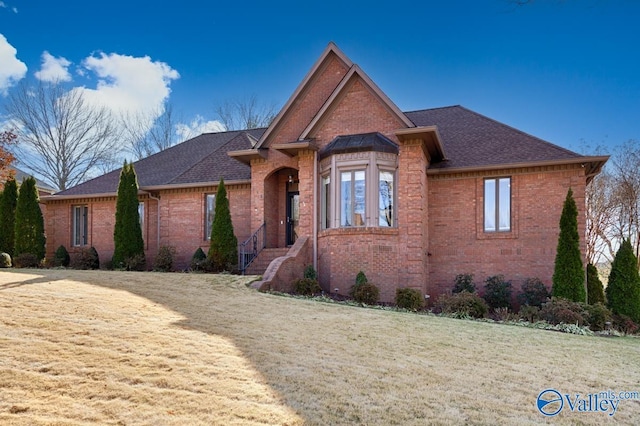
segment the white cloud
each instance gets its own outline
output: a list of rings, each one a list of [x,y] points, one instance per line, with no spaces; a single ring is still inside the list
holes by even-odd
[[[42,63],[41,70],[36,72],[35,75],[39,80],[49,82],[59,81],[63,82],[67,81],[71,81],[71,76],[68,70],[68,68],[72,63],[63,57],[56,58],[46,51],[42,55]]]
[[[176,133],[179,137],[180,140],[190,139],[203,133],[224,131],[226,130],[223,124],[216,120],[205,121],[204,117],[198,115],[189,123],[180,123],[176,125]]]
[[[99,56],[90,56],[83,61],[84,67],[91,73],[95,73],[99,79],[95,89],[83,87],[74,90],[81,90],[88,101],[108,106],[118,114],[127,115],[156,114],[156,118],[163,110],[163,102],[169,97],[171,81],[179,78],[179,73],[165,63],[151,60],[148,56],[142,57],[134,57],[125,55],[100,53]]]
[[[4,35],[0,34],[0,65],[0,90],[0,94],[6,95],[7,89],[14,85],[26,75],[27,69],[26,64],[19,60],[16,55],[17,51],[7,40]]]

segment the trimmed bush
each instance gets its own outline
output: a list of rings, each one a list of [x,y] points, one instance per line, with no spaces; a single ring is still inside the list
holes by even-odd
[[[585,305],[580,303],[571,301],[567,299],[554,297],[550,301],[543,304],[540,313],[540,318],[545,321],[551,324],[558,324],[562,323],[569,324],[576,324],[580,326],[588,325],[589,314],[584,308]]]
[[[536,306],[528,305],[522,305],[519,311],[518,315],[520,319],[532,323],[534,323],[540,320],[540,308]]]
[[[215,210],[214,217],[211,228],[210,245],[207,257],[211,263],[214,272],[236,272],[238,267],[238,241],[235,235],[229,207],[229,204],[223,179],[221,179],[217,189],[215,200]]]
[[[625,315],[617,314],[612,314],[612,324],[615,329],[623,333],[628,334],[633,334],[637,332],[639,328],[638,324],[637,324],[629,317]]]
[[[72,260],[71,265],[74,269],[87,270],[94,270],[99,269],[100,265],[99,256],[96,249],[93,247],[80,249],[80,252],[75,255]]]
[[[537,278],[528,278],[522,286],[522,292],[518,296],[518,300],[521,305],[524,305],[540,307],[543,303],[547,302],[551,295],[542,281]]]
[[[12,265],[11,256],[7,253],[2,252],[4,253],[0,253],[0,268],[10,268]]]
[[[360,271],[357,275],[356,280],[356,284],[350,288],[349,294],[354,300],[360,303],[372,305],[378,302],[379,298],[379,291],[378,287],[373,284],[369,283],[364,272]]]
[[[70,263],[70,257],[69,253],[66,248],[62,245],[60,245],[57,249],[54,256],[54,266],[59,267],[68,267]]]
[[[628,239],[625,238],[612,263],[606,293],[607,304],[610,310],[615,314],[619,314],[628,316],[636,323],[640,323],[640,276],[638,270],[638,263],[632,247]]]
[[[311,265],[309,265],[305,268],[304,273],[304,278],[307,279],[317,280],[318,278],[317,273],[313,266]]]
[[[138,184],[136,175],[133,164],[125,162],[121,171],[117,194],[115,221],[113,239],[114,237],[114,251],[112,259],[113,267],[117,269],[136,270],[143,270],[145,265],[144,250],[144,243],[140,224],[138,192]]]
[[[29,177],[23,181],[20,187],[15,212],[16,216],[15,220],[14,245],[14,259],[17,263],[17,256],[21,254],[32,254],[38,259],[38,265],[44,257],[46,240],[44,232],[44,222],[42,213],[40,208],[37,188],[35,178]]]
[[[488,311],[488,307],[484,299],[476,294],[464,291],[462,292],[450,295],[441,295],[436,304],[436,311],[447,314],[453,314],[458,317],[466,317],[481,318],[485,317]]]
[[[14,260],[14,266],[18,268],[36,268],[40,266],[40,260],[35,254],[29,253],[22,253],[12,259]]]
[[[603,285],[599,277],[598,270],[593,264],[589,263],[587,266],[587,302],[592,305],[599,303],[604,304],[606,303]]]
[[[191,271],[201,271],[205,270],[205,264],[207,257],[205,253],[202,248],[198,248],[194,253],[191,260],[190,267]]]
[[[605,330],[607,326],[607,322],[612,322],[612,315],[610,310],[605,307],[601,302],[596,304],[587,304],[583,305],[584,308],[588,315],[588,322],[589,328],[593,331],[598,331]]]
[[[400,308],[416,311],[420,309],[424,306],[424,299],[421,292],[419,290],[410,288],[398,288],[396,291],[395,304]]]
[[[10,255],[14,255],[15,231],[15,213],[17,205],[18,189],[15,179],[9,178],[4,185],[4,189],[0,198],[0,251],[8,253]]]
[[[464,273],[466,274],[460,274],[455,277],[455,283],[451,293],[459,293],[463,291],[466,291],[470,293],[476,293],[476,286],[473,281],[473,274]]]
[[[485,282],[485,290],[483,298],[491,309],[500,308],[511,308],[511,296],[512,286],[510,281],[505,281],[503,275],[496,275],[487,278]]]
[[[169,272],[173,270],[173,258],[176,252],[175,248],[171,246],[161,246],[157,255],[155,259],[154,264],[153,270],[160,272]]]
[[[552,295],[555,297],[561,297],[576,302],[586,302],[586,292],[584,284],[584,270],[582,262],[582,256],[579,245],[578,220],[577,222],[578,212],[573,196],[572,188],[569,188],[562,211],[559,226],[560,230],[558,241],[552,281]]]
[[[310,296],[321,293],[322,289],[316,279],[308,278],[303,278],[294,281],[294,292],[299,295]]]

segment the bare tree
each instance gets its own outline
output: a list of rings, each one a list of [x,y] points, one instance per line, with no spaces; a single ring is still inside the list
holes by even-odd
[[[87,102],[79,90],[65,90],[59,82],[49,83],[41,83],[35,86],[21,85],[9,94],[5,108],[11,122],[16,127],[19,143],[18,147],[21,162],[32,171],[44,177],[62,190],[80,183],[98,171],[101,166],[112,160],[118,138],[118,127],[116,121],[108,108]]]
[[[172,105],[167,102],[157,111],[135,114],[129,114],[122,117],[123,129],[123,138],[128,142],[130,151],[135,155],[137,159],[141,159],[153,154],[164,150],[176,144],[177,140],[175,129],[174,115]]]
[[[605,169],[590,182],[586,189],[586,254],[588,262],[595,265],[604,260],[611,262],[614,258],[617,246],[616,243],[617,236],[614,230],[617,219],[616,218],[614,199],[615,182],[613,176]]]
[[[629,141],[621,146],[616,155],[613,162],[613,166],[615,179],[614,184],[613,195],[615,208],[616,220],[614,224],[614,233],[619,239],[629,238],[637,258],[640,253],[640,147],[637,141]]]
[[[221,105],[217,107],[215,111],[220,121],[227,130],[242,130],[263,127],[267,127],[274,119],[278,111],[275,105],[260,104],[254,94],[247,99],[231,101],[226,101]]]

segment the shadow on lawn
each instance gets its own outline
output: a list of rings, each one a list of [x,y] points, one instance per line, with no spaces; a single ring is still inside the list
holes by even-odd
[[[36,284],[49,283],[63,278],[52,279],[54,278],[44,275],[40,275],[36,278],[34,278],[27,280],[20,280],[12,282],[0,284],[0,291],[8,289],[21,287],[23,286]],[[28,275],[37,274],[37,271],[22,270],[10,269],[5,270],[15,274],[24,274]]]

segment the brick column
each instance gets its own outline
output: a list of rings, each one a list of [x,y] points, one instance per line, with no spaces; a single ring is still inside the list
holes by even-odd
[[[398,221],[400,246],[398,251],[399,287],[408,287],[418,289],[424,293],[427,287],[428,265],[427,255],[428,243],[428,230],[427,179],[426,175],[427,159],[425,154],[423,141],[419,139],[410,139],[400,143],[397,192],[398,190]]]

